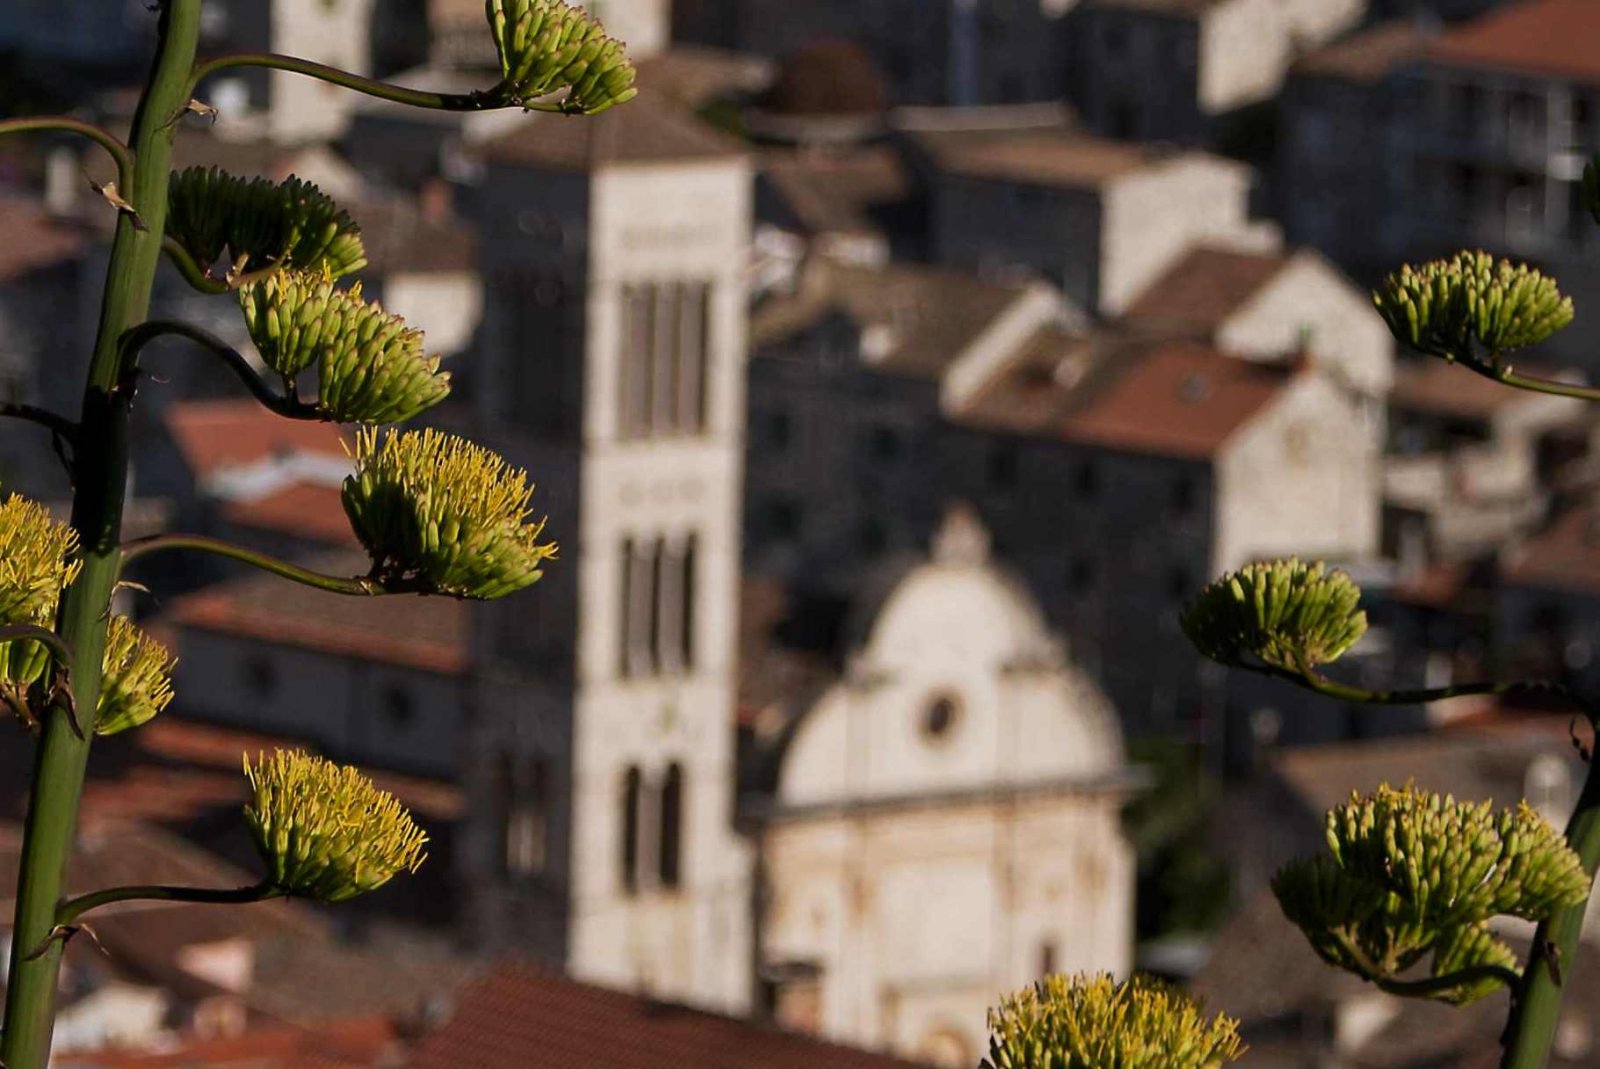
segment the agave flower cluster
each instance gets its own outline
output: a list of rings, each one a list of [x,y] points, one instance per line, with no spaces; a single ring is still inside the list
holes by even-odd
[[[315,364],[317,376],[317,407],[325,418],[341,422],[392,423],[409,419],[444,399],[450,389],[450,374],[439,370],[439,358],[426,355],[422,332],[408,327],[404,319],[387,313],[376,303],[363,300],[359,286],[340,290],[327,272],[298,271],[278,273],[240,288],[240,301],[249,335],[265,363],[280,375],[292,396],[297,374]]]
[[[62,590],[72,581],[80,567],[75,558],[77,536],[70,526],[52,519],[45,508],[16,494],[0,502],[0,625],[51,626]],[[43,644],[25,639],[0,643],[0,687],[5,687],[13,705],[18,704],[29,686],[41,677],[51,655]]]
[[[101,735],[111,735],[148,723],[172,701],[171,675],[177,661],[168,650],[125,617],[118,615],[110,619],[103,661],[103,675],[94,730]]]
[[[282,892],[335,903],[378,888],[400,872],[415,872],[425,859],[426,834],[419,829],[401,804],[356,770],[298,752],[280,751],[243,766],[253,795],[244,815],[271,885]]]
[[[1218,1069],[1244,1053],[1235,1022],[1224,1016],[1208,1019],[1197,1004],[1184,995],[1139,976],[1119,984],[1108,976],[1078,977],[1051,976],[1006,999],[989,1016],[991,1036],[988,1056],[979,1069]]]
[[[636,97],[635,71],[619,41],[607,35],[599,22],[582,9],[558,0],[486,0],[486,11],[499,57],[503,79],[492,93],[511,103],[525,104],[565,89],[561,107],[567,113],[593,115]]]
[[[1368,627],[1365,613],[1359,610],[1360,590],[1346,573],[1292,559],[1251,564],[1208,585],[1181,617],[1181,627],[1202,655],[1227,665],[1244,665],[1248,656],[1285,671],[1299,673],[1336,660],[1362,637]]]
[[[1571,323],[1574,313],[1571,300],[1561,294],[1554,280],[1529,267],[1498,259],[1482,252],[1462,252],[1451,258],[1429,262],[1417,267],[1407,265],[1386,278],[1374,295],[1376,308],[1398,340],[1420,351],[1454,360],[1496,362],[1502,354],[1542,342]]]
[[[171,175],[166,235],[182,247],[202,269],[209,269],[225,251],[231,266],[245,273],[276,267],[313,270],[338,278],[365,267],[367,258],[358,225],[314,184],[292,176],[279,184],[266,179],[243,179],[214,168],[193,167]]]
[[[1329,813],[1325,828],[1330,853],[1289,865],[1274,878],[1273,888],[1282,908],[1326,961],[1373,981],[1393,981],[1432,953],[1431,975],[1438,979],[1480,966],[1514,967],[1515,955],[1487,929],[1490,918],[1504,915],[1537,922],[1587,898],[1590,882],[1577,855],[1538,813],[1525,804],[1495,813],[1490,803],[1468,804],[1408,786],[1398,791],[1385,785],[1368,797],[1357,796]],[[1493,976],[1478,976],[1433,992],[1431,997],[1455,1003],[1471,1002],[1499,986]]]
[[[343,483],[342,498],[355,533],[373,558],[375,578],[389,586],[414,586],[432,592],[483,599],[500,597],[532,584],[541,576],[540,563],[556,554],[554,544],[539,542],[544,524],[531,518],[532,487],[525,474],[493,453],[458,437],[430,429],[385,433],[367,429],[357,436],[355,472]]]

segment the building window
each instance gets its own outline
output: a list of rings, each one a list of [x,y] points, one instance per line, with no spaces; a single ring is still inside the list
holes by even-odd
[[[1090,500],[1098,496],[1099,482],[1098,472],[1092,461],[1085,460],[1079,463],[1076,470],[1074,480],[1075,489],[1078,497],[1085,500]]]
[[[501,816],[502,871],[509,876],[525,878],[545,872],[548,862],[548,761],[539,757],[514,757],[507,755],[502,758],[496,771],[497,808]]]
[[[868,436],[868,449],[870,458],[877,463],[887,464],[898,460],[901,454],[901,440],[897,431],[893,428],[885,426],[878,426],[871,429]]]
[[[250,659],[246,664],[244,672],[248,689],[257,697],[268,697],[277,691],[279,682],[276,667],[270,660],[260,657]]]
[[[924,712],[923,723],[923,733],[929,740],[941,740],[948,737],[955,727],[960,715],[960,701],[955,695],[946,693],[935,696],[928,704]]]
[[[629,766],[623,777],[621,804],[621,849],[620,864],[622,889],[629,894],[637,893],[639,887],[640,836],[642,823],[641,809],[643,801],[642,775],[637,766]]]
[[[415,703],[409,692],[399,687],[390,687],[383,692],[382,705],[385,720],[390,727],[403,728],[409,726],[415,718]]]
[[[698,538],[692,534],[682,539],[624,540],[621,551],[620,572],[621,603],[619,644],[619,674],[625,677],[640,677],[688,670],[694,663],[698,564]]]
[[[642,283],[622,287],[618,411],[619,437],[632,440],[701,432],[705,425],[707,385],[710,289],[706,283]]]
[[[1047,939],[1040,943],[1038,973],[1040,977],[1047,977],[1053,975],[1057,972],[1057,948],[1055,942]]]
[[[986,477],[988,485],[994,490],[1007,491],[1015,488],[1019,480],[1019,459],[1016,447],[1007,443],[993,445],[988,454],[986,468]]]
[[[1194,511],[1197,496],[1195,483],[1193,477],[1188,475],[1182,475],[1172,485],[1172,508],[1177,515],[1187,517]]]
[[[767,451],[774,454],[782,454],[788,449],[792,439],[792,422],[788,413],[783,411],[773,411],[765,414],[763,421],[763,432],[760,439]]]
[[[660,886],[669,889],[679,887],[681,879],[683,797],[684,791],[684,773],[681,765],[675,762],[667,768],[660,794],[660,835],[658,847],[657,867]]]
[[[798,504],[787,499],[771,499],[763,507],[763,525],[773,539],[787,541],[797,538],[802,528],[802,514]]]

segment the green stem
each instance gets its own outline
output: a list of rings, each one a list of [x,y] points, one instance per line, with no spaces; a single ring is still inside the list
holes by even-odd
[[[351,596],[371,596],[405,593],[428,593],[422,587],[387,585],[368,577],[343,578],[319,573],[237,545],[209,537],[174,534],[163,534],[133,541],[124,546],[123,557],[125,565],[147,555],[170,550],[189,550],[206,552],[242,562],[287,579],[322,590]]]
[[[192,98],[202,80],[222,70],[243,66],[282,70],[307,76],[378,98],[425,109],[459,112],[473,112],[519,106],[525,109],[561,113],[560,105],[548,103],[525,103],[508,99],[498,89],[457,94],[444,94],[412,89],[360,76],[341,69],[295,57],[273,53],[237,53],[217,57],[198,66],[187,91]]]
[[[104,129],[89,123],[63,116],[38,116],[19,118],[0,122],[0,136],[16,133],[39,131],[60,131],[74,133],[93,140],[110,154],[118,168],[118,187],[124,194],[132,186],[134,170],[134,155],[128,146]]]
[[[200,328],[177,321],[149,320],[123,334],[122,347],[129,358],[136,358],[145,346],[163,336],[181,337],[198,345],[219,357],[244,384],[263,406],[283,417],[304,420],[323,420],[328,417],[316,406],[307,404],[297,397],[280,394],[261,378],[243,355],[212,334]]]
[[[63,901],[57,911],[57,926],[69,926],[88,911],[110,904],[129,901],[164,901],[205,904],[246,904],[282,897],[285,892],[264,880],[255,885],[233,889],[212,889],[157,885],[146,885],[119,887],[86,894]]]
[[[1496,965],[1477,966],[1440,976],[1410,981],[1383,979],[1375,980],[1374,984],[1387,993],[1403,997],[1424,998],[1448,992],[1459,987],[1477,983],[1484,980],[1493,980],[1513,990],[1521,983],[1521,976],[1512,969]]]
[[[129,367],[124,366],[119,345],[123,332],[146,316],[165,223],[175,115],[185,106],[199,28],[201,0],[168,0],[162,5],[156,58],[133,122],[131,175],[122,189],[144,226],[125,213],[119,215],[109,259],[95,344],[85,388],[77,453],[72,523],[79,535],[81,571],[63,596],[56,629],[73,652],[70,671],[77,702],[90,710],[97,706],[110,600],[118,579],[122,514],[128,470]],[[49,1059],[62,943],[51,939],[73,839],[91,737],[78,734],[64,695],[45,714],[35,765],[20,857],[0,1061],[8,1069],[44,1069]]]
[[[1237,664],[1242,669],[1291,682],[1328,697],[1359,704],[1392,705],[1418,705],[1471,696],[1504,696],[1514,694],[1551,694],[1580,707],[1584,704],[1564,686],[1553,682],[1522,680],[1506,682],[1474,682],[1435,688],[1387,690],[1374,690],[1334,681],[1306,667],[1299,672],[1270,665]]]
[[[1538,927],[1506,1032],[1506,1048],[1500,1069],[1543,1069],[1553,1045],[1566,985],[1571,983],[1576,966],[1576,953],[1588,902],[1567,907]],[[1600,769],[1592,760],[1585,786],[1567,826],[1566,841],[1577,854],[1591,879],[1600,867]]]

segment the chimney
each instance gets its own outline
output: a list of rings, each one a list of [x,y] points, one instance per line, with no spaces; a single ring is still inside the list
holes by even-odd
[[[59,218],[73,216],[76,212],[80,194],[86,182],[78,154],[71,148],[61,146],[51,149],[45,160],[44,191],[44,201],[47,212],[53,217]]]

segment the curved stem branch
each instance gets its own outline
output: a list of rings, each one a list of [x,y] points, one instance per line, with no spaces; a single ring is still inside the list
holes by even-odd
[[[559,104],[527,103],[508,99],[496,90],[449,94],[412,89],[356,75],[348,71],[303,59],[275,53],[236,53],[217,57],[196,66],[189,88],[191,98],[202,80],[222,70],[243,66],[282,70],[307,76],[378,98],[425,109],[458,112],[473,112],[520,106],[528,110],[561,112]]]
[[[257,902],[283,896],[285,892],[265,880],[255,885],[233,889],[212,889],[157,885],[143,885],[112,888],[68,899],[59,906],[56,917],[58,927],[70,925],[88,911],[115,903],[130,901],[164,901],[209,904],[243,904]]]
[[[109,132],[99,126],[65,116],[38,116],[13,119],[0,122],[0,135],[37,131],[61,131],[77,134],[95,142],[112,157],[118,168],[118,184],[125,196],[132,187],[135,156],[128,146]]]
[[[262,570],[305,585],[335,593],[357,596],[427,592],[420,588],[388,586],[368,577],[347,578],[327,575],[218,539],[194,535],[166,534],[153,536],[126,543],[123,548],[123,568],[137,559],[160,552],[182,550],[205,552],[242,562]]]
[[[198,345],[219,357],[261,403],[270,410],[287,418],[306,420],[321,420],[326,417],[316,406],[307,404],[296,397],[287,397],[278,393],[259,376],[244,356],[215,336],[200,328],[177,321],[150,320],[125,332],[122,338],[124,357],[134,357],[149,343],[162,336],[181,337]]]
[[[212,277],[190,254],[181,244],[171,237],[165,237],[162,243],[162,249],[169,260],[189,284],[195,289],[205,294],[216,295],[228,292],[230,288],[226,281]]]
[[[1409,981],[1386,979],[1377,979],[1373,981],[1381,990],[1397,996],[1425,998],[1449,992],[1456,988],[1486,980],[1493,980],[1513,990],[1521,983],[1521,976],[1513,970],[1500,965],[1484,965],[1465,969],[1440,976]]]
[[[37,406],[19,403],[2,403],[0,407],[0,417],[9,417],[35,423],[48,429],[57,437],[69,443],[75,443],[78,437],[79,425],[73,420]]]
[[[1421,705],[1468,696],[1504,696],[1512,694],[1553,694],[1583,709],[1588,716],[1594,712],[1566,687],[1554,682],[1524,680],[1505,682],[1480,681],[1435,688],[1374,690],[1332,680],[1308,668],[1298,672],[1271,665],[1238,664],[1245,670],[1288,681],[1328,697],[1359,704],[1392,705]]]
[[[15,641],[35,641],[47,647],[61,666],[70,666],[74,658],[73,649],[67,641],[51,629],[36,625],[17,624],[0,627],[0,644]]]

